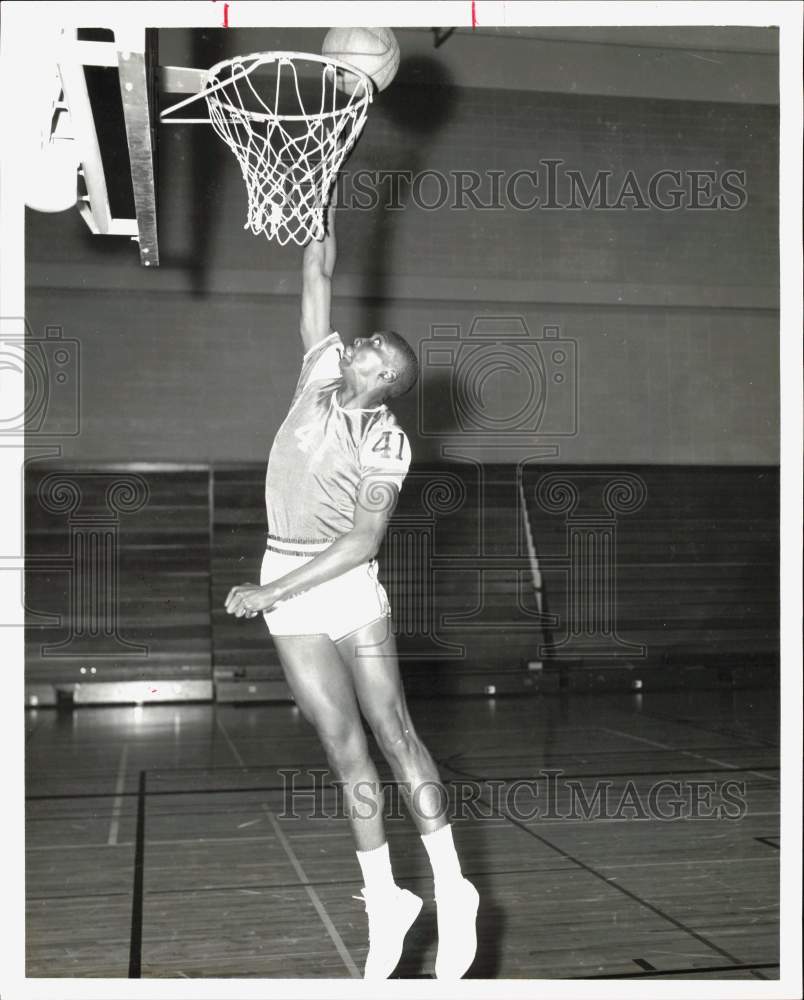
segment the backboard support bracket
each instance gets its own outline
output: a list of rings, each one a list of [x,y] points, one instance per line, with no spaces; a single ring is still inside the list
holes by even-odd
[[[144,45],[142,51],[119,51],[119,76],[131,170],[140,257],[143,266],[159,266],[153,148]]]
[[[59,61],[63,87],[80,150],[81,170],[87,194],[80,201],[80,213],[92,233],[97,235],[126,236],[138,243],[141,263],[152,268],[159,265],[155,179],[156,173],[152,127],[156,117],[152,116],[155,94],[149,74],[149,60],[154,67],[155,32],[140,28],[114,30],[115,41],[78,41],[76,36],[65,38]],[[106,177],[84,71],[85,66],[118,67],[134,198],[135,218],[116,218],[111,213]]]

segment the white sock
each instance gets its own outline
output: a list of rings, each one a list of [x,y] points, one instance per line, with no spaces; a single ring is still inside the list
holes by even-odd
[[[452,828],[449,823],[434,832],[420,836],[427,851],[432,868],[437,896],[439,888],[461,880],[463,878],[460,864],[453,841]]]
[[[356,852],[362,873],[365,887],[368,892],[388,890],[395,887],[390,860],[388,843],[386,842],[376,849]]]

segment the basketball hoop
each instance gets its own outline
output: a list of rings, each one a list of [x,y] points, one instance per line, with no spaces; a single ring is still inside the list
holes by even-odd
[[[361,133],[374,90],[370,78],[357,69],[334,58],[292,52],[266,52],[232,58],[216,64],[207,73],[203,91],[163,112],[163,121],[168,113],[204,96],[213,128],[236,155],[247,188],[248,210],[244,227],[256,235],[261,233],[283,245],[292,240],[301,245],[324,236],[324,213],[330,190],[343,161]],[[336,86],[345,73],[355,82],[351,94]],[[256,80],[255,71],[264,67],[268,70],[267,80]]]

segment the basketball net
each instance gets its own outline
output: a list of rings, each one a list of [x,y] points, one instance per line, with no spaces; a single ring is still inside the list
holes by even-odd
[[[212,126],[237,157],[248,193],[248,214],[244,228],[285,245],[292,240],[301,245],[324,236],[324,214],[328,196],[341,164],[361,133],[372,96],[372,83],[366,75],[339,61],[310,54],[275,52],[236,57],[210,68],[204,93]],[[321,74],[314,107],[305,106],[298,74],[302,64],[312,64],[314,74]],[[275,75],[270,83],[271,94],[259,94],[251,77],[255,69],[267,63],[275,63]],[[338,73],[347,73],[357,80],[351,95],[336,88]],[[279,114],[283,99],[299,114]]]

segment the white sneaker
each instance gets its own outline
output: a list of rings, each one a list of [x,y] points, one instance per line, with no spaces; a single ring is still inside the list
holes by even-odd
[[[436,979],[456,980],[461,978],[469,968],[474,960],[477,948],[476,919],[479,902],[479,895],[474,885],[464,878],[445,887],[440,887],[436,899],[437,906],[438,948],[435,966]]]
[[[365,902],[369,928],[369,949],[364,972],[364,980],[385,980],[393,972],[401,957],[405,935],[417,917],[423,905],[422,899],[409,891],[394,885],[392,889],[369,892],[364,886],[360,896],[353,897]]]

